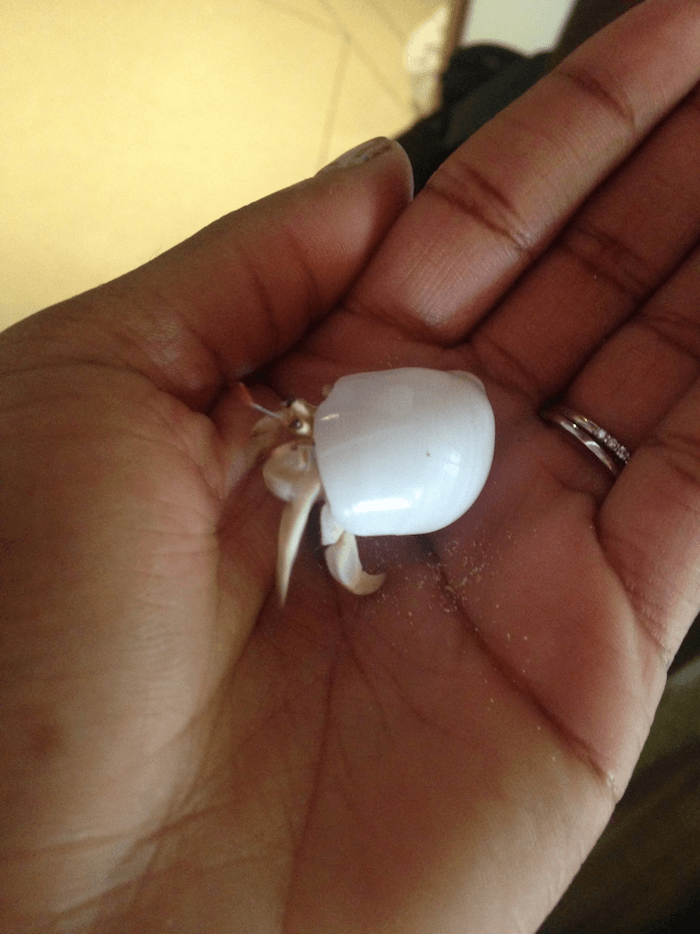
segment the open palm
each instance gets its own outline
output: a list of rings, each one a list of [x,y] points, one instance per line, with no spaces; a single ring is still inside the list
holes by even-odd
[[[700,291],[700,124],[694,84],[700,71],[700,6],[690,0],[652,0],[601,34],[463,147],[410,206],[406,158],[392,145],[361,166],[337,169],[230,216],[131,275],[34,317],[6,333],[0,343],[3,524],[1,731],[0,927],[9,934],[35,932],[213,932],[301,934],[536,931],[599,835],[635,764],[663,687],[665,669],[698,607],[699,419],[698,307]],[[255,419],[231,389],[237,379],[253,378],[261,398],[320,398],[321,388],[344,373],[404,365],[473,370],[483,379],[496,413],[497,445],[493,472],[477,504],[453,526],[430,537],[366,542],[365,561],[389,574],[379,594],[359,599],[339,589],[322,566],[312,519],[282,611],[273,586],[279,508],[249,460],[249,430]],[[635,451],[619,480],[537,415],[546,400],[561,395]]]

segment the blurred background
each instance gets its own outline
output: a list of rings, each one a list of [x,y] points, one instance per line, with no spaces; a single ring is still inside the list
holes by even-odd
[[[85,0],[1,0],[0,19],[0,329],[35,310],[96,285],[142,264],[219,216],[314,173],[341,152],[372,136],[399,134],[426,110],[425,73],[439,67],[439,46],[455,7],[465,7],[464,35],[450,41],[493,41],[527,52],[552,47],[571,0],[473,0],[469,3],[429,0]]]

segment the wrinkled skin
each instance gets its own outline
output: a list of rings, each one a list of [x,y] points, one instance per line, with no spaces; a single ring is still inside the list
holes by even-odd
[[[4,932],[352,934],[534,933],[591,848],[628,780],[663,689],[665,670],[698,607],[700,584],[700,160],[700,4],[693,0],[649,0],[593,40],[462,147],[410,206],[410,168],[395,146],[362,165],[327,173],[229,216],[132,274],[31,318],[0,338],[0,465],[2,508],[2,647],[0,653],[0,927]],[[304,541],[283,613],[274,592],[275,542],[281,506],[250,467],[246,446],[256,417],[228,388],[247,377],[270,405],[294,394],[318,403],[322,387],[345,372],[402,365],[472,370],[484,381],[496,412],[497,448],[492,476],[476,506],[452,527],[431,537],[370,542],[364,556],[369,570],[389,569],[385,587],[374,597],[354,598],[329,579],[312,533]],[[618,482],[566,434],[539,421],[538,408],[559,393],[635,452]]]

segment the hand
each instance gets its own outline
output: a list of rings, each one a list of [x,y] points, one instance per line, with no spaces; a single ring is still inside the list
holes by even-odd
[[[697,610],[700,587],[700,419],[698,323],[700,208],[698,93],[691,90],[700,73],[700,5],[694,0],[650,0],[600,34],[462,147],[409,207],[409,167],[395,145],[361,165],[327,173],[233,214],[135,272],[18,324],[0,339],[0,489],[2,493],[2,648],[0,652],[0,927],[9,934],[36,932],[206,932],[312,934],[536,931],[601,832],[635,764],[663,687],[666,667]],[[246,377],[269,402],[292,394],[318,402],[322,386],[346,372],[404,365],[470,369],[483,379],[496,412],[497,448],[492,476],[475,507],[448,530],[426,538],[367,542],[366,564],[388,568],[386,586],[374,597],[354,598],[328,578],[309,532],[294,570],[287,605],[281,612],[274,589],[275,539],[281,509],[245,456],[254,414],[240,405],[232,386]],[[582,448],[537,417],[543,403],[560,394],[635,452],[617,482]]]

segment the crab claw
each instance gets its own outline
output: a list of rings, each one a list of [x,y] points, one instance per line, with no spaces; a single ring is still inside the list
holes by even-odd
[[[361,565],[355,535],[344,530],[337,541],[326,548],[325,554],[327,566],[332,576],[349,591],[357,595],[368,595],[378,590],[385,580],[386,574],[371,575],[364,571]]]
[[[265,484],[272,493],[280,499],[286,502],[290,502],[297,498],[300,490],[312,477],[320,482],[312,447],[308,443],[293,441],[279,446],[272,451],[263,467],[262,473]]]

